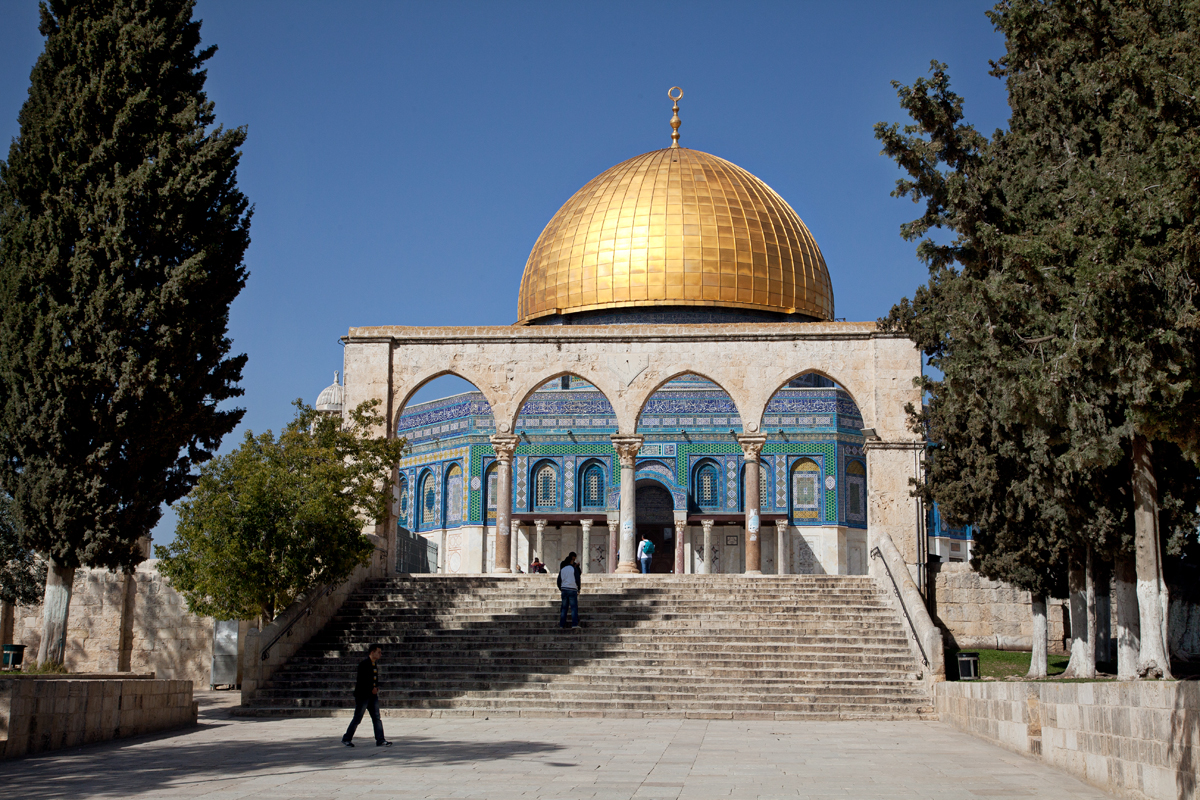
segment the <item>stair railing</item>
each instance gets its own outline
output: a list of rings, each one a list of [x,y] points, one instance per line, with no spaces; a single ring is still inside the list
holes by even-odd
[[[896,597],[906,620],[910,628],[912,638],[918,647],[925,668],[930,668],[930,662],[915,625],[906,606],[899,586],[891,569],[877,545],[870,552],[871,558],[878,559],[885,569],[890,580]]]
[[[271,648],[283,637],[290,637],[294,626],[299,620],[309,617],[313,614],[313,607],[316,602],[333,591],[334,586],[325,586],[312,595],[298,613],[295,614],[285,627],[280,630],[261,650],[261,660],[266,661],[269,657]]]

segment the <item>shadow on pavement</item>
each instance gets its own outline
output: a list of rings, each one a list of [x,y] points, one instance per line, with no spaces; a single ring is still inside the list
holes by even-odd
[[[376,748],[369,735],[352,749],[342,746],[338,740],[340,726],[329,736],[295,738],[281,741],[264,738],[264,726],[245,726],[242,722],[209,724],[172,734],[140,737],[70,750],[57,751],[4,764],[3,792],[6,797],[40,800],[54,798],[121,797],[163,789],[199,793],[219,790],[224,782],[256,777],[295,775],[301,781],[306,773],[322,773],[327,781],[338,769],[362,778],[362,771],[378,767],[403,767],[444,765],[509,759],[534,758],[565,749],[560,744],[517,740],[493,742],[464,741],[413,736],[393,736],[391,748]],[[224,727],[232,734],[238,728],[253,728],[253,737],[189,742],[189,734]]]

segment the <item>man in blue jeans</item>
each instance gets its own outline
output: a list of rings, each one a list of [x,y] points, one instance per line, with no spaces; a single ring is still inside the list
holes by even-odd
[[[572,551],[560,565],[557,583],[561,593],[561,600],[559,628],[567,628],[567,615],[569,607],[571,615],[571,628],[579,628],[578,598],[581,582],[581,570],[577,563],[577,554]]]
[[[643,535],[642,540],[639,545],[638,552],[638,557],[640,564],[642,574],[647,574],[649,570],[655,548],[653,543],[649,540],[648,536]]]
[[[368,652],[368,656],[358,665],[354,692],[355,702],[355,712],[352,720],[342,739],[342,743],[348,747],[354,747],[352,740],[357,727],[362,719],[364,710],[369,711],[373,725],[376,746],[391,746],[391,742],[385,739],[379,708],[378,660],[382,657],[382,647],[378,644],[372,644]]]

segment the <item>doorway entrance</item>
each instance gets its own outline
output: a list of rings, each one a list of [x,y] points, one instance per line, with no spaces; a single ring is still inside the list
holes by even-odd
[[[644,480],[636,485],[636,510],[638,547],[644,535],[654,544],[655,550],[649,572],[656,574],[668,574],[672,572],[674,564],[674,506],[672,496],[666,489],[656,482]]]

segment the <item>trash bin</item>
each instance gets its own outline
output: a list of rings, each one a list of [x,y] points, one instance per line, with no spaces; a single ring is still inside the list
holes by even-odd
[[[26,645],[6,644],[2,648],[3,656],[2,665],[4,669],[15,669],[21,666],[23,659],[23,653],[25,649]]]
[[[977,680],[979,677],[979,671],[978,667],[979,655],[977,652],[958,652],[957,657],[959,680]]]

